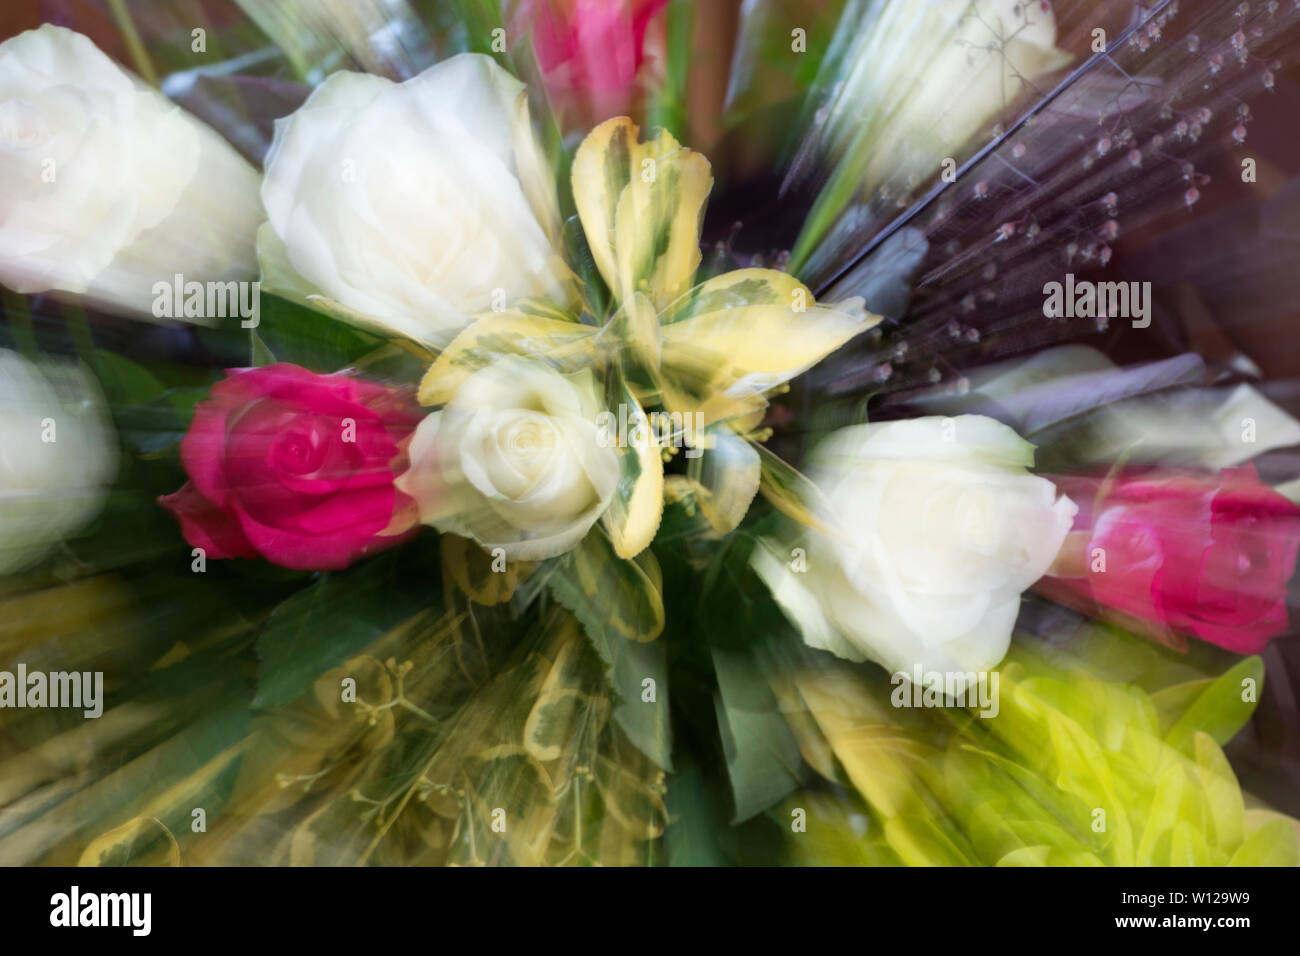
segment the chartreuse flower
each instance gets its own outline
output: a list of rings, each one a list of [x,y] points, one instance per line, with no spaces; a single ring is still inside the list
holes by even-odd
[[[891,706],[889,686],[871,686],[860,670],[839,664],[802,672],[782,694],[805,756],[819,772],[852,786],[861,796],[871,817],[865,828],[804,793],[791,797],[785,810],[805,809],[809,847],[792,837],[796,855],[835,846],[834,858],[865,863],[923,865],[1099,865],[1296,866],[1298,821],[1255,805],[1242,790],[1221,748],[1249,720],[1262,683],[1263,667],[1258,658],[1245,658],[1218,677],[1181,678],[1151,691],[1134,682],[1104,681],[1017,645],[999,671],[997,714],[981,718],[973,708],[910,709]]]
[[[478,316],[438,357],[420,383],[420,402],[436,406],[450,404],[467,380],[484,369],[523,356],[569,376],[592,368],[602,385],[607,419],[615,422],[620,479],[599,522],[619,558],[631,559],[647,548],[658,528],[666,495],[692,500],[720,534],[738,525],[760,488],[782,509],[810,520],[794,489],[807,484],[795,471],[760,446],[765,434],[759,427],[770,394],[877,321],[856,299],[834,306],[816,304],[809,289],[789,275],[771,269],[744,269],[697,281],[701,219],[713,178],[708,161],[663,131],[647,142],[638,142],[638,127],[625,117],[601,123],[581,144],[572,164],[572,191],[593,269],[587,269],[581,314],[560,303],[529,298]],[[685,448],[686,472],[665,477],[664,460]]]

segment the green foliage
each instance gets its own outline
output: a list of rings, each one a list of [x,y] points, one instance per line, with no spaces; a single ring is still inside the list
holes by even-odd
[[[755,660],[748,654],[715,650],[713,657],[718,686],[715,702],[721,739],[734,802],[733,823],[744,821],[762,812],[784,798],[799,785],[803,776],[802,761],[797,742],[780,712],[778,704]]]
[[[254,706],[267,707],[289,703],[301,695],[324,672],[345,662],[381,638],[387,631],[435,603],[432,582],[436,581],[436,549],[427,541],[416,541],[341,571],[319,573],[315,581],[276,607],[256,644],[259,659],[258,686]]]
[[[655,560],[647,552],[632,561],[617,558],[606,536],[597,529],[588,535],[579,547],[560,561],[548,580],[551,595],[577,618],[605,666],[615,705],[614,718],[633,744],[664,770],[672,770],[672,747],[669,714],[668,677],[664,640],[658,638],[664,622],[662,586],[657,567],[647,572],[647,563]],[[643,700],[646,679],[654,680],[655,701]]]
[[[261,298],[260,322],[250,338],[250,362],[255,365],[270,364],[275,361],[292,363],[319,373],[331,373],[345,368],[380,345],[381,340],[339,320],[276,296],[263,294]]]

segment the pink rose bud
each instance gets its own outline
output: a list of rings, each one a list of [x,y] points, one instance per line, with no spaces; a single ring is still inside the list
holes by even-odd
[[[394,476],[406,467],[406,445],[422,414],[409,395],[344,373],[321,375],[288,363],[229,371],[196,408],[193,422],[181,445],[181,460],[190,479],[178,492],[158,499],[178,520],[187,541],[211,558],[260,557],[287,568],[307,570],[338,569],[405,539],[417,522],[415,503],[394,487]]]
[[[1300,546],[1300,507],[1260,481],[1251,465],[1204,477],[1150,471],[1125,473],[1111,483],[1100,478],[1058,476],[1051,479],[1081,507],[1056,568],[1061,575],[1042,579],[1040,590],[1048,596],[1089,613],[1108,609],[1147,631],[1189,633],[1238,653],[1256,653],[1288,626],[1286,595]]]
[[[562,101],[571,97],[589,106],[596,120],[627,111],[638,86],[638,76],[645,58],[646,35],[652,19],[665,6],[668,0],[523,0],[516,17],[517,25],[531,34],[534,51],[551,98]]]

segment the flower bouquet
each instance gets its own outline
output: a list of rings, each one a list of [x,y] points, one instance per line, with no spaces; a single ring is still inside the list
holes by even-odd
[[[97,14],[0,15],[0,369],[0,808],[0,862],[9,864],[580,865],[1298,865],[1300,822],[1294,575],[1300,542],[1300,404],[1291,338],[1296,217],[1295,67],[1300,7],[1268,4],[848,0],[697,5],[681,0],[465,0],[453,4],[239,0],[207,4],[106,2]]]

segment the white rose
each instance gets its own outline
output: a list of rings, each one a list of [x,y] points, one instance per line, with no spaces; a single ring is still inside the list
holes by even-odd
[[[284,257],[294,273],[321,295],[347,307],[356,318],[440,348],[469,322],[469,316],[522,297],[543,297],[562,302],[561,265],[552,243],[556,226],[554,187],[529,127],[523,86],[486,56],[463,53],[401,84],[371,75],[342,72],[331,75],[291,117],[277,122],[275,141],[267,157],[263,197],[273,235],[264,237],[266,261]]]
[[[826,495],[832,511],[833,532],[804,538],[806,572],[791,568],[790,548],[770,542],[755,552],[755,566],[781,605],[802,628],[806,642],[852,660],[872,659],[894,672],[933,671],[955,673],[989,670],[1006,655],[1022,594],[1049,568],[1071,527],[1077,507],[1047,479],[1029,474],[1034,448],[1005,426],[986,417],[968,415],[955,418],[932,417],[847,428],[833,434],[817,449],[810,475]]]
[[[600,407],[590,372],[564,375],[543,364],[506,360],[468,375],[445,408],[428,416],[419,425],[409,447],[410,468],[396,484],[418,502],[422,521],[444,531],[471,537],[488,551],[499,547],[510,560],[538,561],[572,549],[606,510],[620,475],[618,454],[600,434],[597,424]]]
[[[961,146],[1040,78],[1068,64],[1071,56],[1056,47],[1057,32],[1052,8],[1016,0],[943,0],[937,5],[927,3],[921,13],[905,4],[913,42],[925,50],[924,75],[917,80],[917,60],[901,61],[902,74],[894,77],[895,91],[905,102],[904,120],[895,130],[891,145],[920,164],[949,154],[945,152]],[[877,165],[872,170],[883,176],[888,172]]]
[[[257,278],[255,234],[262,217],[256,171],[212,130],[130,76],[81,34],[48,24],[0,43],[0,281],[20,293],[55,291],[85,296],[100,305],[151,316],[154,284],[180,273],[200,282]]]
[[[1048,75],[1070,63],[1070,54],[1056,47],[1057,29],[1051,6],[1017,0],[928,0],[922,3],[886,3],[880,15],[864,28],[858,8],[847,7],[838,29],[848,44],[842,81],[827,104],[825,158],[836,161],[848,148],[865,149],[860,188],[868,193],[887,180],[903,182],[910,176],[927,177],[938,171],[941,159],[952,157],[993,118]]]
[[[19,571],[42,558],[52,545],[90,520],[98,511],[116,471],[116,441],[96,382],[75,366],[50,365],[43,371],[13,351],[0,349],[0,575]]]

